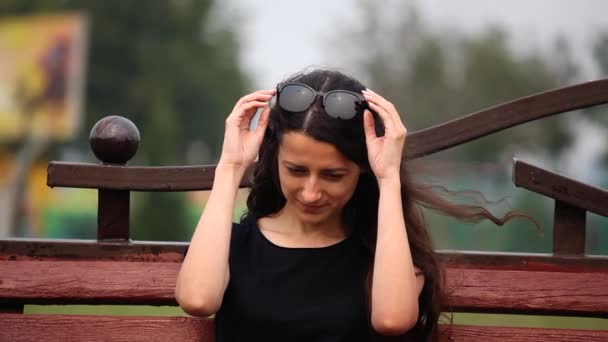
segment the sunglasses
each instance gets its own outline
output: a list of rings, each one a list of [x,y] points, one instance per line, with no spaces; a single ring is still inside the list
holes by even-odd
[[[311,107],[317,97],[321,96],[323,100],[322,104],[327,114],[332,117],[338,119],[352,119],[357,113],[362,113],[364,109],[368,108],[367,103],[362,94],[345,90],[334,90],[327,92],[319,92],[307,85],[295,82],[281,83],[277,85],[277,103],[283,109],[290,112],[302,112]]]

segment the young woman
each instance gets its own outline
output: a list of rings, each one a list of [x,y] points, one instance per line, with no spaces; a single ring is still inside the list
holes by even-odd
[[[482,208],[450,204],[410,179],[402,158],[407,132],[396,109],[390,102],[352,78],[336,71],[316,70],[294,76],[273,90],[256,91],[240,99],[227,119],[222,153],[209,199],[197,226],[177,280],[176,299],[187,313],[197,316],[215,315],[217,341],[369,341],[382,336],[396,336],[396,340],[434,340],[437,336],[437,323],[441,307],[441,273],[418,206],[430,207],[460,218],[476,220],[484,218],[500,221]],[[247,169],[253,165],[253,179],[246,212],[239,224],[232,221],[238,186]],[[251,119],[259,108],[264,108],[256,128],[250,131]]]

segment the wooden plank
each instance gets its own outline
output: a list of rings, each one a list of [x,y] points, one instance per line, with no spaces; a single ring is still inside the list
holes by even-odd
[[[608,191],[588,185],[564,176],[548,171],[518,160],[514,159],[513,181],[516,186],[525,188],[551,198],[600,215],[608,217]]]
[[[608,273],[608,256],[555,255],[549,254],[483,252],[470,251],[438,250],[437,255],[443,265],[453,268],[464,268],[498,270],[544,271],[551,272],[587,272],[591,273],[595,272]]]
[[[188,242],[157,242],[149,241],[99,242],[92,240],[17,238],[0,240],[0,260],[9,261],[41,260],[98,260],[165,262],[182,262],[188,246]],[[509,253],[447,250],[437,250],[438,256],[442,263],[463,268],[530,270],[565,272],[608,272],[608,256],[583,256],[571,255],[556,256],[544,253]]]
[[[51,187],[61,187],[84,188],[141,191],[166,191],[210,190],[215,170],[215,165],[207,166],[156,167],[147,167],[89,164],[80,163],[50,162],[47,169],[47,185]]]
[[[0,240],[0,260],[8,261],[39,260],[109,260],[132,261],[165,262],[182,262],[188,246],[187,242],[164,242],[142,241],[107,241],[99,242],[95,240],[18,238]]]
[[[586,211],[582,209],[561,201],[555,200],[555,207],[553,233],[553,254],[577,254],[581,255],[585,253],[586,233]]]
[[[448,311],[477,312],[518,313],[591,316],[608,318],[608,273],[577,273],[532,271],[488,270],[448,268],[446,272],[448,301]]]
[[[513,327],[478,326],[454,325],[450,327],[442,325],[441,329],[442,333],[447,334],[447,329],[451,330],[451,339],[443,338],[442,341],[472,341],[495,342],[528,342],[532,341],[536,342],[575,341],[598,342],[608,341],[608,331],[581,330],[567,329],[547,329],[535,328]]]
[[[415,158],[438,152],[467,142],[520,124],[557,114],[601,104],[608,103],[608,79],[594,81],[561,88],[521,98],[474,113],[449,122],[411,133],[408,137],[407,147],[404,151],[407,158]]]
[[[0,261],[0,303],[63,304],[74,303],[163,305],[175,305],[174,288],[180,263],[154,262],[76,261]],[[608,317],[608,272],[561,272],[476,269],[447,267],[447,292],[449,296],[448,306],[451,310],[471,312],[501,312]]]
[[[212,319],[187,317],[155,317],[68,315],[22,315],[0,314],[0,340],[17,342],[60,341],[88,342],[93,341],[124,342],[177,341],[211,342],[215,340],[214,326]],[[442,341],[524,342],[531,341],[549,342],[574,341],[602,342],[608,340],[608,331],[561,329],[550,329],[511,327],[479,326],[455,325],[451,326],[441,325]]]
[[[97,304],[131,304],[154,305],[176,305],[174,294],[175,282],[180,264],[160,262],[152,263],[143,262],[85,261],[0,261],[0,302],[15,303],[46,304],[86,303]]]
[[[47,185],[51,187],[64,187],[140,191],[160,191],[165,192],[210,190],[213,182],[216,165],[157,167],[109,165],[103,165],[82,163],[50,162],[47,169]],[[240,184],[241,189],[249,186],[250,169]]]
[[[0,341],[23,342],[55,341],[76,342],[102,341],[111,342],[121,342],[186,341],[211,342],[215,341],[213,320],[204,318],[180,317],[156,317],[61,315],[26,315],[0,314]]]

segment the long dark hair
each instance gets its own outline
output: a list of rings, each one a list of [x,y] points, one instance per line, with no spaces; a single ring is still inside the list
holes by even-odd
[[[343,221],[359,238],[367,253],[369,263],[367,275],[365,280],[369,304],[371,293],[371,284],[376,243],[377,213],[377,204],[379,200],[379,188],[368,161],[362,114],[348,120],[334,119],[326,114],[318,99],[307,111],[300,113],[286,113],[276,105],[271,109],[269,125],[260,148],[258,160],[254,166],[251,190],[247,200],[247,211],[243,216],[242,221],[256,222],[257,219],[277,213],[284,207],[286,200],[281,191],[279,183],[277,156],[282,137],[287,132],[301,132],[317,140],[331,144],[363,170],[353,195],[343,210]],[[460,205],[451,203],[432,191],[430,187],[416,184],[409,174],[406,163],[402,161],[401,174],[401,184],[402,206],[408,238],[414,264],[423,272],[425,283],[419,298],[419,316],[416,325],[406,334],[406,338],[418,341],[432,341],[438,338],[437,327],[444,300],[443,289],[443,273],[436,256],[422,213],[422,207],[429,208],[460,219],[476,222],[487,218],[501,225],[515,214],[510,214],[502,218],[497,218],[481,206]],[[288,80],[306,84],[318,91],[327,91],[338,89],[359,92],[367,88],[358,81],[337,71],[319,69],[293,75]],[[380,118],[374,113],[377,134],[384,134]]]

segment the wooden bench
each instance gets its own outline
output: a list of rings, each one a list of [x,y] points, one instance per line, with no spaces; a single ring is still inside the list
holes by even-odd
[[[119,117],[107,117],[93,128],[91,143],[93,150],[104,165],[52,162],[48,166],[48,185],[52,187],[73,187],[98,189],[98,240],[5,239],[0,241],[0,341],[214,341],[213,320],[206,318],[180,317],[143,317],[30,314],[23,314],[25,304],[94,304],[176,305],[173,286],[188,243],[157,243],[129,240],[129,207],[130,191],[183,191],[206,190],[211,188],[214,166],[160,167],[132,167],[125,164],[135,153],[139,139],[137,128]],[[608,192],[516,160],[514,164],[514,184],[555,199],[553,254],[484,253],[468,251],[438,251],[446,270],[448,299],[445,308],[455,312],[503,313],[608,318],[608,256],[585,256],[585,219],[587,210],[608,217]],[[559,89],[527,97],[469,115],[457,120],[411,134],[408,138],[408,153],[411,158],[423,156],[526,122],[555,114],[608,102],[608,80],[601,80]],[[452,341],[608,341],[608,331],[459,325],[441,325],[443,331],[450,330]],[[124,135],[106,137],[102,133],[106,124],[121,128]]]

